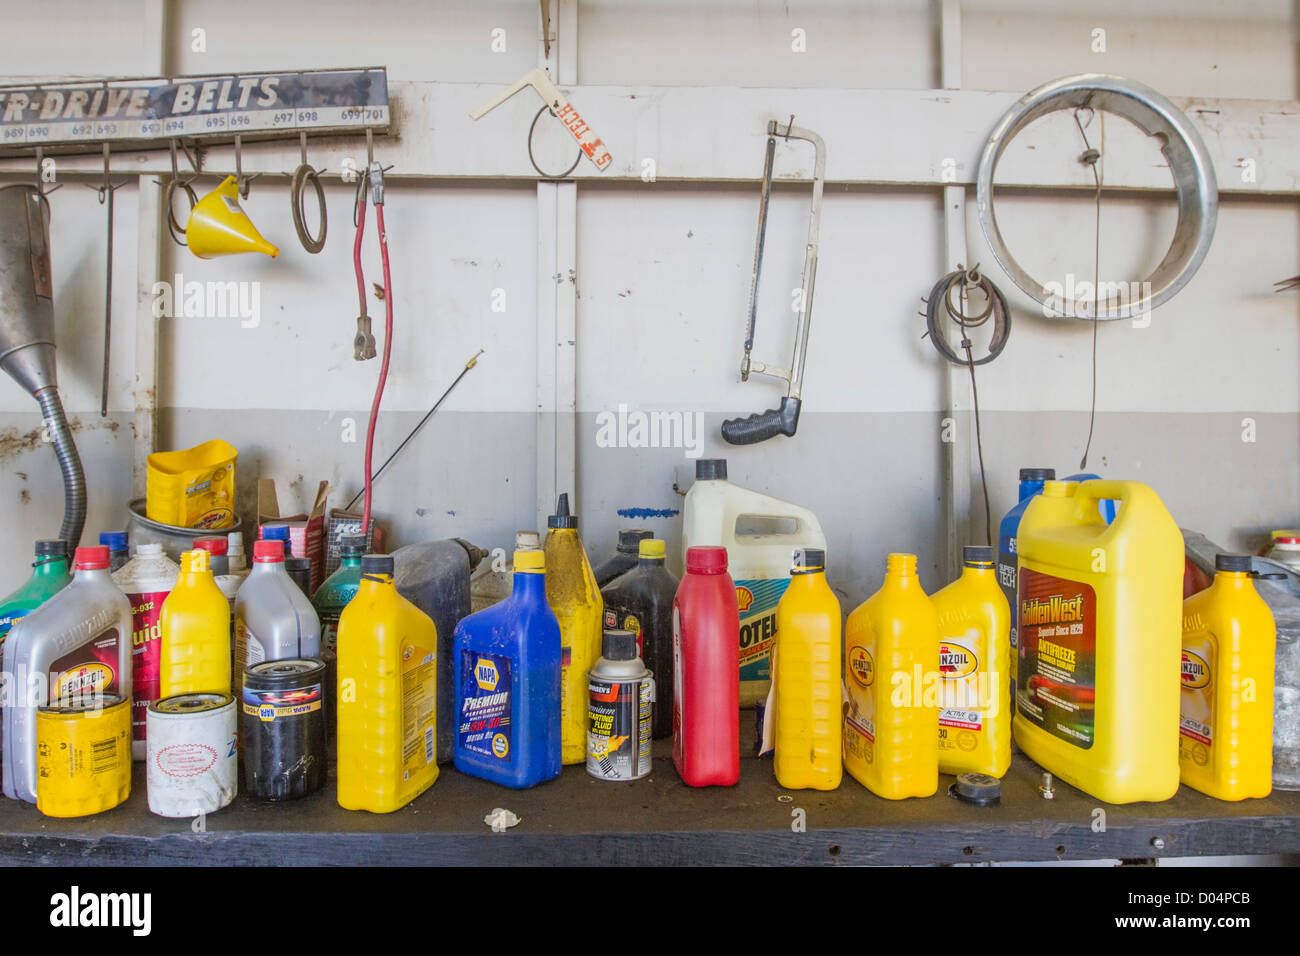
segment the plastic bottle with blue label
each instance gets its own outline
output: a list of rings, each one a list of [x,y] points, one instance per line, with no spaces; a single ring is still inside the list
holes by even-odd
[[[736,587],[740,619],[739,644],[740,707],[751,707],[766,698],[771,685],[771,652],[777,634],[777,607],[790,581],[790,556],[796,548],[826,550],[826,540],[816,516],[804,507],[729,483],[725,459],[700,459],[696,461],[696,479],[686,495],[683,509],[682,556],[696,546],[721,546],[727,549],[729,571]]]
[[[1017,534],[1021,519],[1032,498],[1042,492],[1045,480],[1055,480],[1055,470],[1050,468],[1021,468],[1019,472],[1019,501],[1003,518],[1000,524],[997,570],[998,583],[1007,599],[1009,608],[1016,609],[1018,561]],[[1014,693],[1017,658],[1017,615],[1012,612],[1010,624],[1011,687],[1008,691],[1008,713],[1012,712],[1014,705]]]
[[[456,731],[453,762],[458,771],[516,789],[528,788],[558,776],[561,770],[561,642],[559,622],[546,600],[545,552],[538,550],[515,551],[512,594],[503,601],[464,618],[456,627],[454,643],[454,681],[456,689]]]

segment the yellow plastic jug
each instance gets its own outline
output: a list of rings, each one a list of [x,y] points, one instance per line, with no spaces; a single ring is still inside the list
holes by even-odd
[[[1233,801],[1270,795],[1272,785],[1273,716],[1276,627],[1269,606],[1257,593],[1250,574],[1251,562],[1249,556],[1220,554],[1216,558],[1216,574],[1210,587],[1183,601],[1180,744],[1181,782],[1215,798]]]
[[[568,494],[560,494],[555,513],[548,518],[548,532],[545,540],[546,598],[559,623],[562,649],[561,710],[561,759],[563,765],[586,764],[588,718],[588,673],[599,657],[603,632],[603,600],[578,532],[578,517],[569,513]]]
[[[839,603],[825,579],[825,550],[811,548],[794,550],[790,582],[778,604],[773,676],[775,691],[774,771],[780,786],[789,789],[835,790],[842,781],[841,645],[841,611]]]
[[[938,616],[932,601],[922,589],[916,573],[916,555],[889,554],[883,586],[848,617],[845,641],[845,668],[849,708],[844,720],[844,768],[870,791],[889,799],[932,796],[938,789],[939,643]]]
[[[948,774],[979,773],[1001,778],[1009,768],[1011,756],[1011,712],[1007,705],[1010,676],[1010,608],[998,581],[993,547],[967,546],[963,552],[963,568],[959,578],[931,596],[939,617],[939,669],[942,679],[941,711],[939,718],[939,772]]]
[[[209,564],[210,553],[201,549],[182,553],[180,563],[181,571],[172,590],[162,605],[159,622],[160,644],[160,698],[197,693],[226,693],[231,684],[231,614],[229,601],[217,586]]]
[[[436,759],[436,726],[437,634],[433,620],[400,594],[393,582],[394,559],[387,555],[367,555],[362,559],[359,591],[341,613],[337,634],[337,800],[344,809],[386,813],[400,809],[432,785],[439,775]]]
[[[273,258],[278,256],[278,248],[263,238],[239,204],[239,189],[235,176],[227,176],[215,189],[197,202],[191,211],[185,234],[189,250],[197,257],[205,259],[238,253],[261,252]]]
[[[235,471],[237,450],[227,442],[215,439],[186,450],[152,453],[147,459],[146,514],[150,520],[177,527],[211,530],[227,527],[234,522]]]
[[[1169,799],[1178,789],[1178,683],[1162,675],[1177,673],[1180,659],[1184,549],[1180,531],[1154,490],[1135,481],[1093,480],[1081,483],[1048,481],[1026,509],[1019,528],[1017,709],[1012,728],[1017,745],[1041,767],[1100,800],[1116,804]],[[1121,502],[1114,522],[1107,526],[1097,507],[1104,498]]]

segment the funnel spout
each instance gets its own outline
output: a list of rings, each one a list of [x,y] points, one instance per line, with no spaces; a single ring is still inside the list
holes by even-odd
[[[59,537],[67,543],[70,555],[79,544],[85,522],[87,503],[87,495],[82,465],[68,425],[60,397],[56,387],[52,386],[40,390],[37,395],[48,434],[57,456],[64,483],[65,498],[64,515]]]

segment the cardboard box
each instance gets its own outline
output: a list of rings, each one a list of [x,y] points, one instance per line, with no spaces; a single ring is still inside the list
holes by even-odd
[[[341,539],[348,536],[360,536],[363,516],[357,513],[349,512],[342,509],[331,509],[329,513],[329,523],[326,550],[326,575],[332,574],[341,563]],[[387,553],[386,529],[372,515],[367,545],[367,553],[383,554]]]
[[[262,528],[268,524],[288,524],[290,531],[290,549],[293,556],[309,558],[311,562],[311,587],[313,594],[326,577],[325,544],[325,517],[329,485],[327,481],[320,481],[311,514],[281,515],[279,506],[274,479],[263,478],[258,480],[257,493],[257,516],[258,538],[262,538]]]

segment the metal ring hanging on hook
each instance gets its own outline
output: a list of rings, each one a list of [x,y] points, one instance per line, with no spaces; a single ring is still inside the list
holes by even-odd
[[[1011,314],[1003,294],[986,276],[980,275],[974,270],[957,269],[941,278],[932,289],[926,301],[927,334],[937,351],[952,364],[962,367],[987,364],[997,357],[1005,347],[1010,332]],[[944,311],[964,330],[979,327],[992,315],[994,323],[993,337],[989,344],[989,354],[977,360],[963,358],[954,351],[948,341],[945,329],[946,323],[939,318],[939,302],[944,303]],[[954,307],[949,297],[952,286],[966,287],[971,284],[976,285],[987,298],[987,309],[974,316],[968,316],[959,308]],[[969,281],[972,274],[979,276],[974,283]]]
[[[319,171],[307,163],[306,154],[306,135],[304,131],[300,137],[301,163],[294,172],[291,186],[291,209],[296,232],[301,243],[306,251],[313,254],[321,252],[324,247],[327,231],[327,215],[325,197]],[[308,232],[303,198],[304,187],[309,183],[313,186],[316,194],[319,212],[319,234],[314,237]]]
[[[575,170],[585,154],[579,149],[578,155],[571,166],[564,172],[558,175],[549,174],[542,170],[535,159],[532,146],[532,141],[537,123],[543,114],[552,108],[548,105],[543,105],[536,114],[530,126],[527,142],[528,155],[531,163],[536,171],[545,180],[563,180],[568,178]]]
[[[176,219],[173,204],[173,195],[178,188],[184,191],[188,199],[191,212],[197,203],[197,196],[190,184],[191,179],[181,180],[179,173],[176,141],[172,140],[170,144],[171,178],[166,184],[164,200],[167,211],[167,227],[172,240],[182,247],[187,246],[186,227],[181,225]],[[197,173],[197,163],[186,149],[186,156]],[[189,214],[185,215],[187,222]]]

